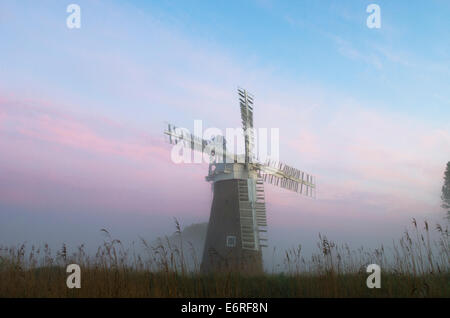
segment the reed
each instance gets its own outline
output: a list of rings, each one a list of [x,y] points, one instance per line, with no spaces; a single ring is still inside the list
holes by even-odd
[[[413,219],[412,230],[404,232],[401,238],[388,247],[383,246],[369,251],[362,247],[354,250],[346,244],[339,244],[330,240],[324,235],[319,235],[316,252],[308,257],[303,255],[301,246],[285,251],[281,272],[272,271],[261,275],[244,275],[232,272],[200,275],[198,258],[192,245],[183,239],[180,224],[175,220],[177,243],[163,237],[153,245],[141,238],[139,246],[142,252],[138,252],[134,242],[130,248],[125,248],[120,240],[112,238],[109,232],[103,228],[105,239],[94,255],[87,253],[83,244],[70,254],[65,243],[58,251],[52,252],[47,243],[42,247],[22,245],[11,247],[0,247],[0,297],[450,297],[450,273],[449,236],[448,229],[438,224],[433,229],[426,221],[421,227]],[[380,289],[369,289],[366,285],[366,266],[373,263],[380,265],[382,269],[382,285]],[[82,269],[81,289],[67,289],[66,284],[66,266],[73,263],[79,264]]]

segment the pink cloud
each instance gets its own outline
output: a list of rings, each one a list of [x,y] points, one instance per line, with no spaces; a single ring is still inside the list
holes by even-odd
[[[134,129],[119,124],[111,119],[103,117],[99,119],[95,118],[85,118],[68,113],[63,113],[47,104],[43,107],[34,103],[28,106],[26,102],[16,103],[1,102],[5,109],[1,115],[4,120],[8,116],[8,121],[13,127],[11,132],[17,133],[25,137],[43,141],[55,143],[60,145],[96,153],[101,153],[121,156],[135,160],[143,160],[147,159],[151,156],[161,158],[167,156],[166,150],[163,144],[162,137],[160,138],[149,136],[142,132],[137,137]],[[120,136],[116,137],[118,129],[122,129],[119,133]]]
[[[78,206],[82,205],[94,207],[98,206],[114,210],[123,209],[144,212],[155,209],[165,210],[178,206],[173,202],[174,197],[185,203],[190,202],[194,208],[198,203],[197,197],[206,197],[210,186],[203,180],[208,168],[204,165],[177,165],[172,163],[170,157],[171,145],[164,143],[162,136],[155,137],[125,125],[118,125],[108,118],[90,118],[82,114],[64,114],[48,106],[41,107],[35,103],[31,105],[3,101],[1,105],[8,125],[0,127],[0,134],[11,137],[0,139],[0,146],[3,155],[0,161],[0,166],[3,172],[3,185],[0,183],[0,201],[12,204],[34,207],[51,205]]]
[[[288,144],[302,161],[317,168],[316,172],[322,181],[346,182],[348,186],[355,187],[362,190],[381,193],[394,192],[404,196],[408,191],[411,197],[431,197],[441,181],[442,170],[450,155],[450,134],[447,130],[433,128],[406,118],[399,119],[391,114],[366,110],[359,105],[344,106],[337,114],[331,114],[331,121],[327,122],[323,117],[317,118],[313,115],[305,120],[310,126],[300,125],[300,132],[297,138],[288,140]],[[321,128],[313,131],[309,128],[315,122],[322,122]],[[348,116],[343,114],[353,114]]]

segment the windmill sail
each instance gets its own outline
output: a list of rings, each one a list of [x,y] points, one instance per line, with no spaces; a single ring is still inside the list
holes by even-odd
[[[270,184],[311,197],[315,198],[316,194],[316,190],[315,177],[297,169],[289,166],[285,164],[278,162],[273,162],[269,161],[263,165],[258,165],[258,168],[261,174],[264,181]]]
[[[234,161],[234,155],[227,152],[225,138],[215,138],[212,140],[206,140],[194,135],[190,133],[185,129],[168,124],[168,128],[164,132],[169,138],[169,144],[179,144],[181,143],[183,147],[196,151],[210,155],[212,157],[214,157],[216,162],[230,162]],[[221,135],[216,137],[222,137]]]
[[[240,104],[241,116],[242,124],[244,133],[245,141],[245,162],[248,166],[248,163],[252,162],[253,158],[254,139],[253,122],[253,99],[252,95],[245,90],[238,88],[238,92]]]
[[[267,226],[265,202],[263,181],[259,179],[256,180],[252,179],[243,179],[238,181],[239,205],[241,232],[242,249],[258,250],[262,247],[266,247],[267,246],[261,243],[268,240],[262,237],[261,233],[267,232],[266,228]]]

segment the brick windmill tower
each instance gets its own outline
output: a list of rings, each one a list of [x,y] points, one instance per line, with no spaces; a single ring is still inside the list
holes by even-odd
[[[201,266],[201,272],[222,271],[263,272],[262,255],[261,247],[267,247],[266,240],[267,226],[264,187],[264,182],[315,198],[316,187],[314,177],[282,163],[269,161],[262,163],[257,160],[254,151],[253,104],[253,96],[243,89],[238,89],[239,100],[245,146],[245,153],[238,155],[226,150],[226,140],[221,136],[217,136],[207,141],[184,130],[169,124],[165,134],[169,136],[170,143],[210,155],[209,173],[205,180],[212,183],[213,191],[213,198]]]

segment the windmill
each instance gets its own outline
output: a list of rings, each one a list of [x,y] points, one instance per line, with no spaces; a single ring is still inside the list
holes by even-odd
[[[253,96],[243,89],[238,88],[238,92],[245,146],[245,154],[235,154],[226,149],[226,140],[221,136],[216,136],[207,141],[170,124],[165,132],[169,137],[169,142],[205,154],[210,156],[209,171],[205,181],[212,182],[213,198],[201,266],[201,272],[230,270],[258,272],[263,270],[261,249],[266,246],[267,222],[264,189],[264,182],[311,197],[315,197],[316,187],[314,177],[297,169],[276,161],[259,162],[254,153]]]

